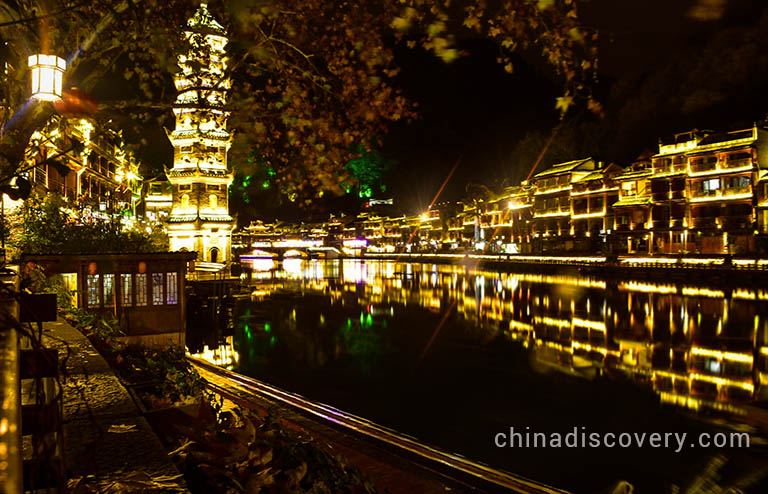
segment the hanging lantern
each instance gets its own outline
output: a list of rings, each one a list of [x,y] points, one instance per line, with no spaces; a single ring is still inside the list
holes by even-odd
[[[28,63],[32,76],[32,87],[31,92],[32,98],[49,101],[57,101],[61,99],[63,74],[66,67],[66,62],[61,58],[54,55],[45,55],[39,54],[28,57]]]

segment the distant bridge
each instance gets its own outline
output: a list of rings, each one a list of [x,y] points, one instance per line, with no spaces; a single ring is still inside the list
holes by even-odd
[[[254,249],[249,252],[245,252],[239,255],[240,260],[278,259],[295,258],[311,258],[315,257],[330,258],[335,258],[339,257],[343,254],[338,248],[319,245],[306,244],[300,245],[290,242],[274,242],[269,246],[265,246]]]

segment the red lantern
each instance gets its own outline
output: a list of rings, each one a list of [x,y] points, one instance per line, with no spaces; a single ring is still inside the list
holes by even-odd
[[[145,273],[146,273],[147,267],[146,262],[142,261],[141,260],[138,264],[138,272],[142,274]]]
[[[90,262],[88,265],[88,272],[90,275],[94,275],[98,273],[98,266],[96,262]]]

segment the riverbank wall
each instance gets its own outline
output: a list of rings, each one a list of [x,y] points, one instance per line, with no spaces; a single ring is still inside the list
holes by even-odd
[[[505,271],[545,273],[549,274],[566,273],[625,279],[644,280],[672,283],[695,280],[714,284],[745,283],[763,283],[768,281],[768,259],[750,258],[733,258],[725,256],[710,256],[706,257],[682,256],[657,257],[645,256],[534,256],[503,254],[402,253],[365,253],[358,259],[445,264],[477,265],[491,269]]]

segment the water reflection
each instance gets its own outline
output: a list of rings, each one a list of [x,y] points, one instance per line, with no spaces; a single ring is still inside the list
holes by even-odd
[[[443,446],[561,487],[589,492],[623,479],[647,488],[636,492],[663,492],[694,478],[711,464],[713,451],[699,451],[677,456],[651,450],[618,456],[608,451],[589,451],[588,460],[573,460],[580,452],[494,452],[488,439],[493,432],[524,424],[552,431],[561,424],[624,430],[708,430],[712,427],[749,428],[756,439],[768,425],[767,415],[762,408],[768,375],[768,290],[744,287],[732,288],[654,284],[623,280],[604,280],[574,275],[552,275],[492,272],[469,266],[377,262],[288,260],[251,265],[243,277],[252,289],[252,296],[240,300],[235,310],[237,333],[232,341],[234,358],[225,361],[241,371],[384,423]],[[417,360],[447,308],[455,306],[453,317],[438,336],[422,367],[416,368]],[[763,472],[768,464],[753,450],[732,454],[751,465],[752,471]],[[612,474],[600,479],[582,475],[587,464],[613,465]],[[668,408],[662,408],[642,395],[650,391]],[[675,409],[697,415],[697,421],[670,412]],[[558,474],[552,479],[551,463],[560,460]],[[674,476],[668,472],[670,460],[679,465]]]

